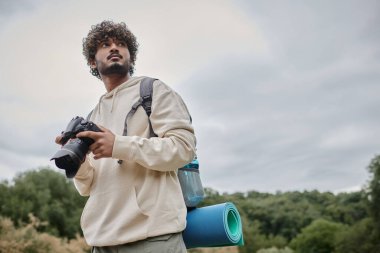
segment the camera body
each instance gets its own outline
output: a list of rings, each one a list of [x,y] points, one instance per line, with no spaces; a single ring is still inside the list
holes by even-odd
[[[51,159],[55,161],[56,166],[61,169],[64,169],[68,178],[73,178],[76,174],[80,166],[84,161],[90,145],[95,141],[90,138],[76,138],[76,135],[81,132],[86,131],[101,132],[102,130],[92,122],[86,120],[82,117],[77,116],[70,121],[66,128],[66,130],[61,133],[63,135],[59,143],[63,145],[61,149],[57,151]]]
[[[64,145],[71,139],[75,138],[77,134],[84,131],[88,131],[101,132],[101,130],[92,122],[86,120],[82,117],[77,116],[71,120],[66,128],[67,129],[60,134],[62,134],[62,138],[60,142],[60,144]],[[93,140],[89,138],[79,138],[89,143],[90,146],[93,142]]]

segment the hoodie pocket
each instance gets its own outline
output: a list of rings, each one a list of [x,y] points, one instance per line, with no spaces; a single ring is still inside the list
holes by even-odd
[[[91,195],[83,211],[81,218],[81,224],[83,232],[86,238],[92,238],[97,240],[97,242],[105,240],[104,242],[111,243],[107,240],[117,240],[115,243],[119,242],[132,241],[137,237],[138,238],[144,237],[147,233],[148,217],[140,208],[137,202],[135,187],[129,187],[127,188],[120,188],[110,191]]]

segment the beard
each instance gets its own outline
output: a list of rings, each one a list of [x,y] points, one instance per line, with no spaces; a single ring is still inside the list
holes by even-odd
[[[104,76],[115,75],[123,76],[127,75],[129,71],[130,65],[128,61],[127,60],[124,64],[117,62],[115,62],[108,66],[103,68],[98,68],[99,73]]]

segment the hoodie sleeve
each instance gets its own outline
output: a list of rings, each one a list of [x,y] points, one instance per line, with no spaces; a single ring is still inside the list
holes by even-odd
[[[89,196],[94,174],[94,169],[89,160],[88,156],[87,155],[85,162],[82,164],[74,178],[74,184],[76,188],[81,196]]]
[[[154,85],[152,107],[152,112],[150,116],[150,120],[157,137],[147,138],[136,136],[126,136],[116,135],[114,144],[112,157],[118,159],[134,161],[147,168],[160,171],[165,171],[176,170],[189,162],[194,158],[195,152],[195,141],[194,130],[191,124],[190,115],[182,99],[176,92],[160,81],[156,81]]]

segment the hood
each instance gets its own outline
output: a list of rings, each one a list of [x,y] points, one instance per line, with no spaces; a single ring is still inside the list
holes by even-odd
[[[101,102],[103,99],[108,99],[112,98],[112,104],[110,112],[112,113],[115,104],[115,100],[119,92],[127,88],[137,84],[145,77],[143,76],[141,77],[132,77],[127,81],[121,84],[109,92],[106,93],[101,96],[98,103],[98,111],[97,109],[98,114],[100,114],[100,110]]]

